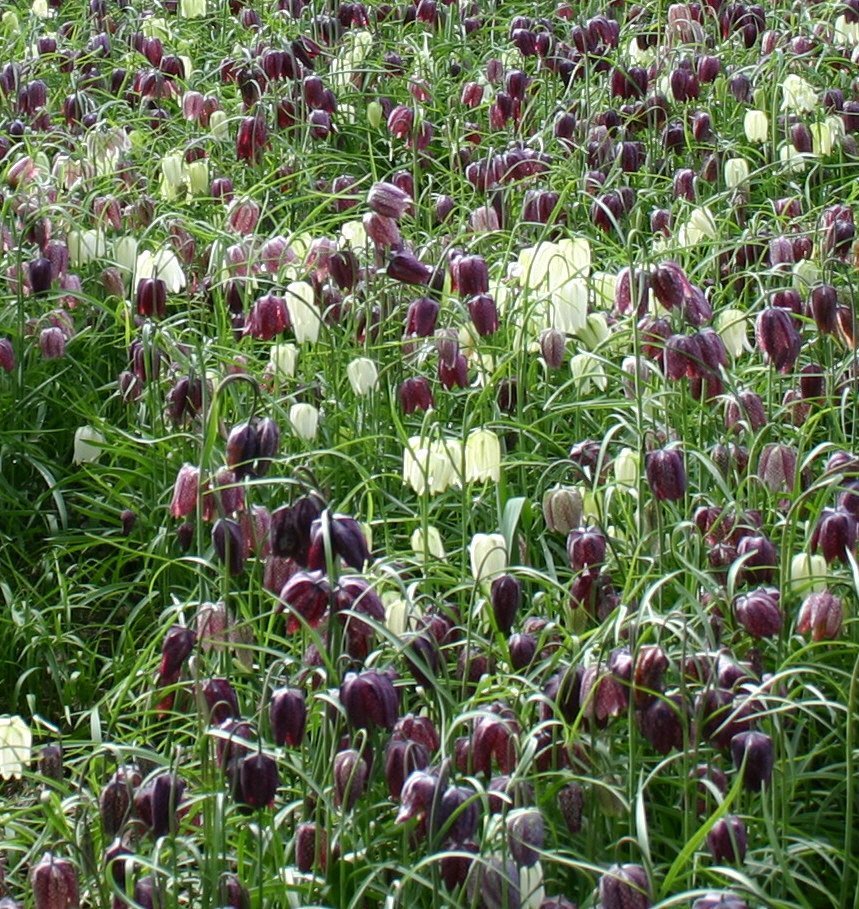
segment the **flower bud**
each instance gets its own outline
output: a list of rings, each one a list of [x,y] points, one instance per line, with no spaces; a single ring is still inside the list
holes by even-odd
[[[761,587],[749,593],[734,598],[733,607],[734,614],[737,620],[753,637],[760,638],[773,637],[780,632],[783,622],[783,616],[780,606],[780,596],[777,589],[769,587]]]

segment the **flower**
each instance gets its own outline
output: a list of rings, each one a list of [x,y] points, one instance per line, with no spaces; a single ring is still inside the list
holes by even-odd
[[[820,593],[826,589],[827,564],[823,555],[818,554],[799,553],[792,558],[790,568],[790,585],[793,592],[805,592]]]
[[[801,76],[794,74],[790,74],[784,80],[781,87],[783,96],[782,103],[782,110],[799,113],[812,113],[817,107],[818,103],[817,94],[812,85]]]
[[[747,140],[754,143],[762,143],[767,141],[769,134],[769,124],[767,114],[761,110],[750,110],[745,113],[744,120],[744,130]]]
[[[298,350],[295,344],[289,343],[279,343],[272,346],[269,356],[269,366],[271,370],[277,378],[292,378],[296,373]]]
[[[307,342],[314,343],[318,340],[321,322],[320,315],[316,306],[313,288],[309,283],[296,281],[288,284],[285,289],[286,304],[296,340],[300,343]]]
[[[102,449],[105,443],[105,438],[100,432],[90,425],[80,427],[75,431],[72,463],[78,465],[84,463],[97,461],[101,455]]]
[[[165,246],[154,252],[146,250],[138,254],[136,261],[136,282],[149,278],[157,278],[163,281],[168,293],[177,293],[186,286],[186,278],[179,260],[173,250]]]
[[[826,639],[835,639],[840,635],[843,623],[843,605],[841,599],[826,591],[810,594],[804,601],[800,609],[796,627],[797,632],[807,635],[810,631],[812,640],[817,642]]]
[[[352,360],[347,367],[347,375],[354,394],[358,396],[365,396],[378,388],[378,372],[375,362],[371,359],[364,357],[359,357]]]
[[[469,549],[472,577],[477,581],[488,581],[504,572],[508,566],[506,541],[503,535],[499,533],[487,534],[479,533],[474,535],[469,545]]]
[[[421,528],[416,529],[411,536],[410,543],[415,555],[425,560],[431,557],[438,559],[444,559],[446,554],[439,530],[433,526],[428,526],[425,531]]]
[[[582,352],[575,355],[571,360],[571,371],[575,388],[579,395],[586,395],[595,390],[605,390],[608,379],[601,359],[588,352]]]
[[[715,319],[715,328],[722,340],[728,353],[734,358],[738,357],[744,352],[752,349],[747,336],[747,315],[742,310],[729,308],[719,312]]]
[[[403,453],[403,479],[418,495],[442,493],[452,486],[460,487],[463,470],[463,453],[462,444],[456,440],[444,439],[430,442],[420,437],[411,437]]]
[[[499,437],[489,429],[479,429],[470,433],[465,444],[465,482],[488,480],[497,483],[500,478],[500,467],[501,453]]]
[[[19,780],[24,769],[29,767],[31,759],[32,734],[26,723],[21,716],[0,716],[0,778],[7,780],[13,777]]]
[[[747,161],[743,158],[731,158],[726,161],[724,165],[724,177],[727,188],[734,189],[749,179],[749,166]]]
[[[312,441],[317,435],[319,419],[319,410],[311,404],[304,402],[300,402],[291,406],[289,413],[289,421],[295,435],[304,441]]]

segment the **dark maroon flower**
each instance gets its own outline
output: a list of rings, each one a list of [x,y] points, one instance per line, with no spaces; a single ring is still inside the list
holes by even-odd
[[[495,857],[488,859],[476,858],[472,861],[466,880],[466,892],[468,899],[468,905],[477,905],[490,909],[518,909],[521,905],[519,878],[519,870],[513,861]]]
[[[229,680],[215,677],[205,680],[199,690],[206,709],[206,719],[213,725],[218,725],[229,719],[238,718],[240,714],[237,695]]]
[[[651,904],[649,883],[645,869],[637,864],[613,865],[599,879],[599,893],[602,909],[649,909]]]
[[[519,866],[532,867],[540,859],[540,852],[543,848],[545,837],[545,826],[542,814],[536,809],[529,809],[513,813],[507,817],[507,825],[508,845],[511,855]]]
[[[675,448],[669,448],[646,453],[645,461],[646,473],[651,491],[656,499],[664,501],[677,501],[684,497],[686,490],[686,474],[681,453]]]
[[[276,762],[272,757],[261,752],[257,752],[246,756],[241,761],[238,772],[238,783],[235,794],[238,802],[253,809],[261,809],[272,805],[280,782]]]
[[[821,551],[828,564],[838,560],[849,563],[849,554],[854,551],[857,539],[857,521],[851,513],[843,509],[828,509],[824,509],[813,530],[810,543],[812,552]]]
[[[515,764],[515,743],[520,728],[513,712],[501,705],[494,705],[491,709],[476,719],[471,744],[471,754],[474,773],[490,775],[493,758],[502,773],[511,773]]]
[[[335,805],[342,807],[347,811],[352,809],[365,790],[369,769],[366,761],[356,749],[348,749],[338,752],[334,759],[333,772]]]
[[[241,526],[236,520],[228,518],[219,518],[212,527],[212,541],[218,560],[225,564],[229,574],[234,576],[240,574],[244,568],[245,539]]]
[[[424,770],[429,766],[430,756],[429,750],[425,744],[400,735],[395,731],[386,747],[385,756],[385,777],[391,798],[396,800],[400,798],[405,781],[413,771]]]
[[[147,317],[164,318],[166,314],[166,299],[167,293],[165,281],[158,278],[143,278],[138,282],[136,295],[137,309],[139,314]]]
[[[175,831],[177,824],[177,810],[181,802],[185,789],[185,783],[175,774],[168,772],[162,772],[149,780],[134,793],[134,809],[136,814],[153,835],[157,839]]]
[[[410,414],[420,410],[428,410],[433,407],[434,402],[431,388],[428,380],[422,376],[407,378],[401,385],[398,391],[398,397],[403,414]]]
[[[35,909],[76,909],[79,905],[79,895],[77,870],[70,860],[56,856],[52,853],[46,852],[41,859],[32,869],[30,876]]]
[[[320,499],[314,495],[300,497],[292,506],[283,506],[275,510],[271,516],[270,538],[272,552],[275,556],[294,559],[298,564],[307,565],[313,523],[320,518],[324,506]]]
[[[773,740],[768,735],[754,731],[747,731],[734,736],[731,740],[730,747],[734,765],[737,770],[743,769],[743,785],[748,791],[756,792],[768,784],[771,778],[774,762]]]
[[[370,189],[367,196],[367,203],[372,210],[382,216],[398,220],[406,213],[412,203],[412,197],[397,185],[387,182],[376,182]]]
[[[434,300],[428,297],[420,297],[411,302],[407,312],[405,332],[408,336],[430,337],[435,331],[439,309],[439,304]]]
[[[308,566],[313,569],[324,569],[326,564],[325,542],[324,538],[326,522],[332,553],[341,558],[343,562],[356,570],[362,570],[367,562],[372,561],[364,532],[357,520],[346,515],[329,514],[327,523],[322,516],[314,522],[311,528],[310,547],[308,553]]]
[[[325,829],[319,826],[314,822],[303,822],[297,826],[295,836],[295,857],[296,865],[301,873],[308,873],[315,868],[326,869],[328,858],[328,839]]]
[[[282,746],[287,745],[294,748],[300,747],[304,738],[307,715],[307,708],[304,692],[299,689],[284,687],[272,692],[269,707],[269,719],[275,744]]]
[[[741,819],[734,815],[727,815],[715,822],[707,836],[707,844],[714,861],[722,863],[727,862],[734,864],[741,864],[746,854],[747,840],[745,825]]]
[[[391,730],[398,719],[399,699],[391,678],[388,674],[375,670],[365,670],[359,673],[351,672],[347,673],[340,688],[340,700],[350,724],[355,727],[367,729],[379,727]]]
[[[417,285],[427,285],[432,274],[432,269],[424,264],[409,250],[405,248],[392,253],[387,266],[387,273],[389,277],[406,284]]]
[[[768,582],[772,580],[778,565],[778,556],[774,544],[763,534],[756,533],[744,535],[737,545],[737,557],[743,561],[737,578],[743,582],[751,581]]]
[[[790,314],[781,307],[771,306],[763,310],[756,319],[755,334],[758,348],[764,353],[766,360],[781,372],[787,372],[792,368],[799,354],[801,346],[801,338]]]
[[[159,670],[159,676],[163,678],[172,678],[178,674],[185,660],[190,654],[196,641],[196,634],[192,629],[176,624],[169,629],[162,644],[161,659]]]
[[[567,550],[571,568],[575,571],[598,568],[605,561],[607,542],[604,534],[598,528],[580,528],[570,532],[567,539]]]
[[[291,634],[299,630],[306,624],[311,628],[318,627],[329,605],[331,597],[331,587],[322,571],[299,571],[290,578],[282,588],[279,598],[288,610],[286,632]]]
[[[11,373],[15,367],[15,357],[14,348],[11,341],[7,338],[0,338],[0,367],[7,373]]]
[[[521,583],[512,575],[506,574],[498,577],[491,584],[490,596],[492,609],[498,629],[505,635],[509,633],[522,602],[522,594]]]
[[[777,589],[769,587],[760,587],[747,594],[736,597],[733,603],[733,609],[736,619],[752,636],[760,638],[773,637],[779,633],[783,624],[783,616],[780,606],[780,596]]]
[[[250,897],[248,891],[241,883],[237,875],[233,873],[228,873],[221,876],[219,883],[219,891],[220,905],[225,909],[250,909]]]
[[[485,259],[479,255],[465,255],[456,257],[451,263],[452,289],[464,297],[479,295],[488,293],[489,287],[489,275]]]
[[[843,622],[843,605],[841,599],[827,591],[812,593],[803,601],[799,614],[796,627],[797,632],[806,635],[811,632],[812,641],[831,640],[836,639],[841,633]]]
[[[673,749],[682,749],[684,742],[684,731],[687,719],[687,705],[679,693],[661,698],[656,698],[643,710],[638,713],[638,721],[642,734],[658,754],[666,755]]]

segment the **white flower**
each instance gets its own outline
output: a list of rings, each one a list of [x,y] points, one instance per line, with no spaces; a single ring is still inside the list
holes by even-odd
[[[185,275],[180,262],[173,250],[165,246],[154,252],[145,250],[139,254],[136,261],[135,282],[148,278],[157,278],[163,280],[168,293],[176,293],[186,286]]]
[[[605,314],[601,312],[595,312],[588,315],[583,326],[576,332],[576,336],[581,340],[584,346],[590,350],[594,350],[607,340],[610,334],[609,328]]]
[[[833,43],[841,45],[855,45],[859,44],[859,22],[847,22],[846,17],[842,15],[836,18],[834,28]]]
[[[114,241],[113,250],[113,257],[118,267],[128,275],[132,274],[136,266],[138,255],[138,241],[134,236],[126,235],[118,238]]]
[[[184,177],[190,194],[195,196],[204,195],[208,195],[210,185],[209,176],[209,165],[208,158],[201,158],[192,162],[183,164]]]
[[[68,234],[69,263],[74,267],[86,264],[105,256],[106,250],[106,242],[104,233],[93,229],[88,230],[71,230]]]
[[[425,560],[431,557],[441,560],[445,558],[446,554],[439,530],[431,525],[426,528],[426,532],[421,528],[416,529],[411,536],[410,542],[415,555]]]
[[[748,320],[746,313],[741,310],[728,308],[719,312],[715,319],[715,329],[722,339],[729,354],[735,358],[741,356],[744,351],[748,351],[752,349],[749,343],[747,333]]]
[[[747,180],[749,176],[749,166],[747,161],[743,158],[731,158],[726,161],[724,165],[724,177],[727,188],[733,189],[737,187]]]
[[[288,283],[285,290],[286,303],[296,340],[300,343],[307,342],[314,343],[318,340],[321,322],[319,311],[315,303],[313,287],[309,283],[301,281]]]
[[[343,224],[340,230],[341,237],[343,241],[354,249],[361,249],[365,247],[367,242],[367,237],[365,229],[361,220],[352,220]]]
[[[289,413],[289,422],[296,436],[304,441],[312,441],[317,435],[319,419],[319,409],[308,403],[300,402],[291,406]]]
[[[821,282],[821,272],[817,265],[810,259],[801,259],[792,265],[792,286],[802,294],[806,294],[816,285]]]
[[[465,443],[465,476],[466,482],[477,481],[491,481],[497,483],[500,478],[500,471],[501,451],[499,437],[489,429],[479,429],[470,433]]]
[[[295,376],[297,364],[298,350],[297,346],[291,343],[283,343],[273,344],[270,352],[269,359],[269,363],[272,371],[276,377],[281,378],[285,377],[290,378]]]
[[[500,533],[488,534],[479,533],[474,535],[469,545],[469,551],[472,577],[477,581],[487,581],[503,573],[508,566],[506,543],[505,538]]]
[[[793,144],[789,143],[783,143],[779,149],[779,159],[784,166],[785,171],[789,173],[800,173],[804,171],[806,166],[806,155],[797,151]]]
[[[352,360],[347,367],[347,375],[354,394],[358,396],[365,396],[378,388],[378,371],[375,363],[371,358],[359,357]]]
[[[814,111],[818,105],[817,94],[813,86],[800,76],[795,74],[789,74],[782,83],[783,98],[782,103],[782,110],[800,113],[809,113]]]
[[[419,437],[411,437],[403,453],[403,481],[419,495],[427,493],[439,494],[451,487],[460,487],[463,470],[463,451],[462,444],[456,440],[441,440],[429,442]]]
[[[182,152],[175,152],[164,156],[161,160],[161,183],[160,190],[162,198],[168,201],[174,200],[185,194],[185,181],[183,169],[184,158]]]
[[[594,304],[598,307],[604,309],[609,309],[613,306],[615,298],[617,281],[617,275],[609,272],[595,272],[591,277]]]
[[[607,378],[602,361],[592,354],[585,352],[574,355],[571,361],[571,371],[578,395],[585,395],[594,390],[604,390],[607,385]]]
[[[5,780],[12,778],[20,779],[23,771],[29,767],[31,759],[32,734],[26,723],[21,716],[0,716],[0,777]]]
[[[97,461],[100,457],[105,440],[104,436],[92,426],[87,425],[78,428],[74,434],[73,457],[73,464],[79,464]]]
[[[574,334],[584,327],[587,316],[588,288],[584,278],[571,278],[551,292],[548,308],[548,317],[550,326],[566,334]]]
[[[790,568],[790,582],[791,590],[796,593],[818,593],[826,590],[827,566],[824,556],[820,554],[811,555],[806,553],[799,553],[792,558]]]
[[[216,110],[210,115],[209,126],[212,135],[215,139],[222,140],[226,140],[230,138],[229,122],[228,117],[226,112],[222,110]]]
[[[705,240],[715,240],[718,236],[715,219],[709,208],[704,205],[691,210],[687,221],[677,231],[677,244],[684,247],[694,246]]]
[[[200,18],[206,16],[206,0],[180,0],[179,9],[179,15],[184,18]]]
[[[826,157],[832,153],[835,143],[843,137],[844,133],[843,121],[838,117],[829,117],[822,122],[811,124],[810,129],[812,140],[813,155]]]
[[[746,137],[749,142],[760,143],[766,142],[769,136],[769,126],[767,114],[761,110],[750,110],[745,113],[744,120],[744,130]]]
[[[613,468],[617,484],[628,489],[637,489],[639,480],[640,468],[640,457],[639,452],[627,447],[621,450],[613,462]]]

